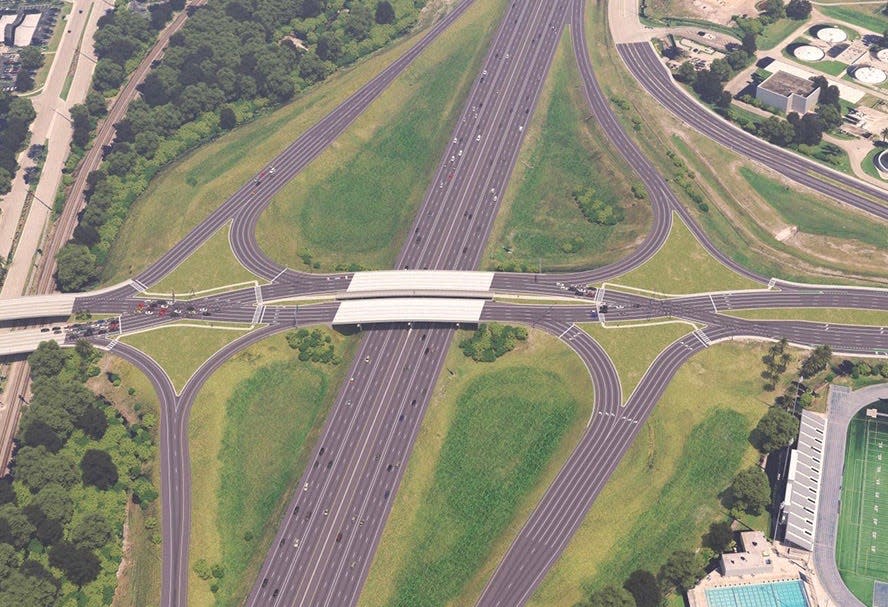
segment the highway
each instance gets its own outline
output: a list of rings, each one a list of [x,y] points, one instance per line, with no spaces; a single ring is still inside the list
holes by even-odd
[[[607,289],[600,302],[609,305],[604,320],[631,320],[675,315],[701,327],[663,350],[630,397],[622,396],[614,366],[598,344],[574,324],[599,320],[597,304],[539,306],[486,302],[481,319],[528,324],[558,336],[583,359],[595,384],[596,408],[586,433],[522,529],[484,589],[479,605],[523,605],[568,541],[677,370],[689,357],[721,339],[784,337],[806,347],[828,342],[838,352],[869,354],[888,351],[888,340],[882,327],[857,327],[788,321],[755,322],[723,315],[731,310],[776,307],[830,307],[888,310],[888,291],[778,283],[779,290],[765,290],[768,278],[749,272],[715,249],[620,125],[597,84],[586,51],[582,0],[512,2],[506,11],[425,196],[397,263],[399,269],[472,270],[479,262],[565,21],[569,22],[586,100],[609,140],[647,186],[654,219],[651,231],[633,254],[611,266],[590,271],[540,275],[495,274],[491,291],[522,294],[565,295],[558,283],[579,284],[613,278],[644,262],[662,246],[676,211],[698,239],[722,263],[763,284],[762,290],[654,299]],[[249,596],[246,605],[352,605],[356,603],[425,411],[454,333],[452,325],[411,323],[407,309],[398,322],[369,326],[325,425]],[[241,349],[269,335],[295,326],[332,323],[339,301],[300,307],[263,303],[274,299],[343,293],[353,275],[310,275],[283,268],[266,257],[255,240],[255,224],[275,194],[324,149],[471,3],[465,0],[379,75],[305,133],[266,167],[261,183],[248,182],[163,257],[129,284],[77,298],[74,308],[121,314],[121,331],[132,332],[171,322],[173,318],[136,312],[137,294],[170,272],[225,222],[233,219],[231,245],[239,261],[270,283],[197,300],[190,305],[209,309],[211,319],[264,325],[223,348],[198,370],[178,396],[154,361],[124,344],[98,337],[95,341],[145,370],[160,397],[164,558],[161,602],[164,607],[186,605],[191,504],[187,432],[189,411],[201,386],[217,367]],[[810,187],[840,190],[844,201],[884,219],[880,198],[854,182],[844,184],[830,174],[829,181],[811,178]],[[620,45],[621,56],[638,57],[642,82],[660,82],[640,47]],[[762,163],[804,162],[789,153],[790,159],[769,152],[760,156]],[[804,167],[795,177],[826,172],[821,166]]]

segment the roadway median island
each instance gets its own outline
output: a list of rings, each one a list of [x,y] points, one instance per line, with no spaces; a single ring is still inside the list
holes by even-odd
[[[298,352],[289,346],[285,334],[269,337],[251,346],[221,366],[200,389],[191,412],[188,430],[192,472],[192,503],[190,561],[193,566],[200,561],[224,567],[223,579],[202,580],[192,566],[189,572],[189,605],[239,606],[248,593],[276,531],[291,491],[304,469],[337,391],[344,380],[359,340],[357,336],[347,337],[332,331],[323,331],[331,337],[335,352],[343,360],[337,365],[297,361]],[[210,585],[214,582],[220,586],[216,593],[211,592]]]
[[[420,430],[359,603],[368,607],[387,605],[471,604],[478,597],[486,580],[581,435],[592,411],[593,396],[588,374],[580,359],[554,337],[532,330],[527,340],[492,363],[479,363],[467,358],[456,345],[472,333],[458,332]]]
[[[259,220],[256,232],[257,242],[271,258],[293,269],[329,271],[357,264],[372,268],[392,267],[433,176],[438,161],[477,73],[505,4],[504,0],[476,0],[473,6],[419,56],[411,67],[398,77],[336,141],[277,194]]]
[[[741,318],[759,320],[794,320],[835,324],[883,326],[888,327],[888,311],[834,308],[765,308],[761,309],[728,311],[727,315]]]

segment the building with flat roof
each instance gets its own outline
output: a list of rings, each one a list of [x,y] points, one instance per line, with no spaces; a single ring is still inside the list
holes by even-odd
[[[810,80],[782,71],[777,71],[770,76],[756,87],[756,99],[757,99],[786,113],[795,112],[801,115],[814,111],[816,105],[819,98],[820,89]]]
[[[773,568],[770,545],[762,533],[758,531],[748,531],[740,534],[741,538],[742,550],[732,553],[725,553],[720,558],[719,568],[722,575],[726,577],[738,577],[751,575],[772,573]]]

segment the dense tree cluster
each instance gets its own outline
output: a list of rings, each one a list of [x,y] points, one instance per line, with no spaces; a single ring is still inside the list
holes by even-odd
[[[762,361],[765,365],[765,369],[761,375],[765,381],[764,388],[769,391],[774,391],[781,376],[786,370],[788,364],[793,358],[786,350],[788,343],[787,338],[783,338],[770,346],[766,355],[762,357]]]
[[[819,345],[811,353],[802,363],[800,370],[801,375],[808,378],[813,377],[827,368],[832,356],[831,348],[827,345]]]
[[[146,430],[136,425],[128,426],[103,399],[98,398],[83,385],[99,355],[86,341],[72,350],[61,350],[55,342],[44,342],[29,358],[33,383],[32,398],[20,424],[10,476],[0,479],[0,605],[53,607],[79,587],[79,603],[92,605],[109,604],[114,590],[116,563],[110,562],[118,548],[110,549],[108,543],[119,541],[123,495],[141,482],[151,484],[145,477],[155,450]],[[94,587],[98,577],[103,576],[104,586]]]
[[[336,365],[341,362],[341,358],[336,355],[331,336],[318,329],[310,330],[303,328],[287,334],[286,338],[289,346],[294,349],[299,351],[298,360],[332,364]]]
[[[581,191],[574,192],[573,197],[581,212],[588,221],[602,225],[614,225],[623,219],[624,213],[621,207],[617,203],[605,201],[601,198],[593,187],[588,187]]]
[[[743,512],[752,515],[759,515],[770,503],[770,484],[765,472],[757,466],[753,466],[738,473],[733,480],[728,492],[728,500],[733,511],[738,513]]]
[[[36,115],[30,100],[13,96],[8,93],[0,91],[0,195],[10,192],[12,179],[18,169],[17,158],[18,153],[26,146],[29,139],[29,127]]]
[[[57,283],[62,291],[80,290],[96,282],[110,247],[130,207],[158,169],[187,150],[274,105],[286,102],[299,92],[325,78],[333,71],[381,47],[416,23],[423,1],[405,2],[363,0],[264,0],[259,4],[238,0],[222,0],[197,7],[182,29],[173,36],[162,60],[140,86],[141,97],[131,104],[124,119],[117,124],[116,139],[105,155],[102,168],[90,176],[87,204],[72,241],[59,253]],[[98,61],[93,85],[99,90],[112,90],[119,86],[127,70],[170,12],[163,3],[147,19],[120,8],[104,17],[97,42]],[[75,146],[84,147],[105,105],[88,102],[72,111]]]
[[[514,349],[517,341],[524,341],[527,337],[527,330],[522,327],[518,327],[493,323],[481,324],[471,337],[461,341],[459,346],[465,355],[478,362],[492,362],[501,356]]]

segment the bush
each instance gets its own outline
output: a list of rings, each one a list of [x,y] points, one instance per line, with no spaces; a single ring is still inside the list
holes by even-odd
[[[492,323],[488,324],[481,324],[471,337],[460,342],[459,346],[465,355],[479,362],[492,362],[514,348],[517,341],[524,341],[527,337],[527,332],[525,328]]]
[[[300,361],[308,361],[320,363],[338,365],[342,359],[336,355],[331,336],[318,329],[310,331],[304,328],[287,334],[286,339],[291,348],[299,351],[298,357]]]

